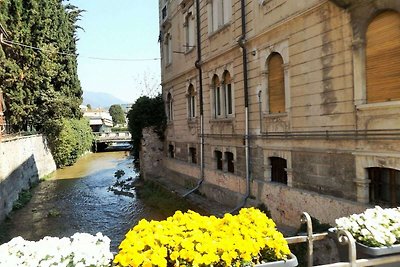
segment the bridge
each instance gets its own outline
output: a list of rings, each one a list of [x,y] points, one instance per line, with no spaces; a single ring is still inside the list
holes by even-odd
[[[131,142],[131,135],[129,132],[125,131],[123,132],[94,132],[94,151],[96,152],[99,150],[103,150],[114,145],[116,149],[128,150],[131,147],[128,145],[124,146],[120,146],[125,143],[126,144]]]

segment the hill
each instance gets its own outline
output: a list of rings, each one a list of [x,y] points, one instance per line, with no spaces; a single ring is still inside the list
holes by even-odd
[[[92,108],[100,108],[100,107],[109,109],[108,108],[113,104],[121,104],[125,103],[124,101],[108,93],[98,92],[84,91],[83,96],[83,104],[85,105],[90,104]]]

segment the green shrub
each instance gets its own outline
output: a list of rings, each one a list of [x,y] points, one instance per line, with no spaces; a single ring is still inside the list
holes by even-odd
[[[48,122],[45,125],[44,131],[49,143],[50,148],[54,159],[58,167],[68,166],[74,164],[78,158],[86,152],[90,150],[93,140],[93,135],[87,119],[83,118],[81,119],[61,119]]]
[[[142,137],[142,130],[147,127],[154,127],[154,131],[159,135],[160,140],[163,140],[166,126],[167,119],[165,114],[164,105],[161,93],[157,96],[153,97],[143,96],[137,99],[133,105],[128,113],[128,120],[129,118],[128,127],[130,132],[132,136],[133,146],[133,154],[136,160],[138,160],[140,147]]]

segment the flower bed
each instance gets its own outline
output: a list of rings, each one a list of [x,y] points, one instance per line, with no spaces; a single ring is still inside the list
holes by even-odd
[[[74,266],[78,267],[91,266],[101,267],[110,266],[113,256],[110,250],[110,239],[98,232],[95,236],[84,233],[76,233],[70,238],[66,238],[46,237],[36,242],[32,241],[26,241],[21,237],[17,237],[6,243],[0,246],[0,266],[16,266],[20,267],[25,266],[36,266],[40,267],[51,266]]]
[[[131,230],[126,234],[126,238],[120,244],[119,251],[114,260],[114,264],[121,266],[142,266],[146,267],[157,266],[163,267],[170,266],[247,266],[261,263],[288,259],[290,252],[288,245],[282,234],[276,228],[275,223],[260,211],[254,208],[245,208],[240,211],[238,215],[225,214],[224,218],[217,218],[213,216],[202,216],[192,211],[185,213],[178,211],[172,216],[163,221],[152,221],[142,220]]]
[[[354,214],[348,217],[344,217],[336,220],[337,228],[346,230],[350,232],[356,240],[358,242],[367,246],[372,247],[392,246],[392,245],[400,243],[400,208],[391,208],[383,209],[377,205],[375,208],[368,209],[364,212],[360,214]]]

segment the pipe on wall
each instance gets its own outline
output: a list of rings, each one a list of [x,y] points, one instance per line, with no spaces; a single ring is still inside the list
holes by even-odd
[[[200,15],[200,0],[196,0],[196,24],[197,30],[196,28],[197,38],[197,59],[194,66],[198,69],[199,82],[200,118],[200,178],[198,183],[195,188],[186,193],[183,197],[186,197],[192,193],[199,189],[204,180],[204,119],[203,96],[203,87],[202,68],[202,64],[201,60],[202,54],[201,48]]]
[[[246,190],[245,195],[242,201],[232,212],[234,212],[238,210],[246,204],[246,202],[250,195],[250,155],[249,132],[249,107],[248,84],[248,72],[247,59],[246,36],[246,12],[245,7],[246,5],[245,0],[241,0],[241,24],[242,34],[238,42],[239,45],[242,51],[243,76],[244,87],[245,121],[245,134],[244,138],[245,144],[245,168]]]

